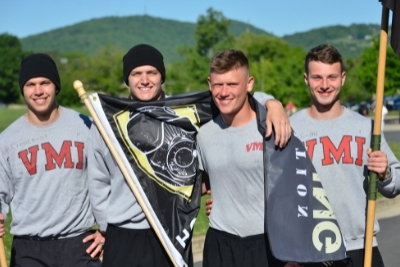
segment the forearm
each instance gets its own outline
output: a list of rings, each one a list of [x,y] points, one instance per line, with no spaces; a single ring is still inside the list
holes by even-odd
[[[380,193],[386,197],[391,198],[392,198],[400,194],[400,163],[395,156],[388,145],[387,144],[384,138],[385,137],[382,137],[383,141],[381,144],[381,150],[385,152],[387,155],[388,160],[389,176],[384,178],[383,180],[378,182],[378,189]]]
[[[271,95],[269,95],[263,92],[254,92],[253,96],[257,101],[258,102],[264,106],[266,105],[267,101],[271,100],[275,100],[275,98]]]
[[[380,193],[384,196],[388,198],[393,198],[398,195],[400,194],[400,166],[389,166],[390,170],[390,175],[383,180],[378,182],[378,189]]]
[[[264,106],[267,110],[282,110],[284,113],[284,109],[282,103],[278,100],[277,100],[271,95],[261,92],[255,92],[253,95],[253,96],[256,100],[258,102]]]

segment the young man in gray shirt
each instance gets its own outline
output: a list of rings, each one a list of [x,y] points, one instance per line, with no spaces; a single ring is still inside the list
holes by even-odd
[[[294,263],[283,263],[272,256],[265,230],[264,171],[264,158],[263,150],[264,138],[258,130],[256,117],[256,113],[250,105],[248,93],[253,90],[254,78],[249,75],[249,64],[247,58],[240,50],[224,50],[216,54],[211,61],[210,66],[209,87],[215,104],[221,113],[211,121],[202,126],[197,136],[199,159],[199,167],[209,179],[213,199],[213,211],[210,216],[210,227],[207,231],[203,255],[203,266],[207,267],[228,266],[298,266]]]
[[[56,266],[98,267],[102,265],[99,259],[104,239],[99,232],[93,233],[92,228],[95,223],[89,201],[87,185],[87,167],[86,163],[87,141],[91,121],[88,117],[66,108],[57,105],[56,98],[60,90],[60,78],[54,61],[48,55],[39,53],[28,56],[22,60],[19,75],[19,84],[28,108],[27,113],[19,118],[0,134],[0,238],[4,233],[4,219],[8,212],[10,203],[12,208],[11,232],[14,236],[12,247],[11,262],[10,266],[27,266],[31,267]]]
[[[393,197],[400,193],[400,164],[386,142],[383,133],[382,137],[380,151],[371,152],[372,120],[342,106],[339,97],[346,78],[346,74],[342,57],[338,50],[329,45],[320,45],[310,50],[305,59],[305,66],[304,80],[311,94],[311,106],[302,110],[290,117],[292,126],[296,134],[303,142],[320,178],[336,217],[346,242],[347,253],[352,262],[350,266],[363,267],[367,199],[368,171],[376,172],[379,178],[378,189],[381,194],[387,197]],[[383,261],[379,251],[375,235],[379,232],[379,223],[375,220],[374,228],[372,266],[377,267],[384,267]]]

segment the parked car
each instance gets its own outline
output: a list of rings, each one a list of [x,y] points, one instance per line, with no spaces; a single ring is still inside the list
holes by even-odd
[[[394,101],[392,106],[392,110],[400,110],[400,98]]]
[[[399,109],[397,103],[397,108],[394,107],[395,103],[400,101],[400,95],[395,95],[397,96],[394,96],[390,98],[386,101],[386,106],[388,110],[391,110],[395,109],[393,110]]]

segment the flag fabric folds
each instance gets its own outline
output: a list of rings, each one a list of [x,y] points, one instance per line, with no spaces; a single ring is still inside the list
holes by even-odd
[[[391,41],[391,45],[396,54],[400,57],[400,5],[397,0],[379,0],[384,6],[392,11]]]
[[[178,266],[184,266],[188,263],[193,226],[200,207],[201,181],[198,170],[196,147],[196,135],[199,128],[219,113],[211,98],[209,90],[198,93],[189,93],[151,102],[140,102],[93,93],[89,98],[104,128],[121,157],[153,218],[165,244]],[[284,149],[277,149],[272,138],[266,139],[264,144],[265,174],[266,228],[273,254],[278,258],[285,261],[310,262],[320,262],[343,259],[345,255],[345,245],[333,212],[313,166],[302,143],[293,135],[290,141]],[[259,131],[265,136],[265,123],[266,111],[250,95],[250,102],[257,112]]]

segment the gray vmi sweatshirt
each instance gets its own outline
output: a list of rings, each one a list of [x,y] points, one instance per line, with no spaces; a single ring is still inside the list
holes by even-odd
[[[91,120],[87,117],[72,110],[61,107],[61,114],[57,121],[49,125],[43,126],[36,126],[29,124],[23,116],[18,119],[0,134],[0,201],[1,213],[7,215],[10,202],[13,217],[11,225],[11,233],[15,235],[23,235],[47,237],[61,235],[61,237],[69,237],[76,236],[90,229],[94,224],[94,219],[89,202],[87,186],[87,167],[86,163],[87,141]]]

